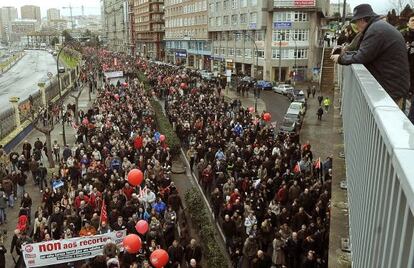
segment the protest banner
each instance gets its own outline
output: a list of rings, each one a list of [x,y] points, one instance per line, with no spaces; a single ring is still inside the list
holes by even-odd
[[[121,231],[111,232],[106,234],[83,237],[79,237],[68,239],[46,241],[35,243],[22,245],[22,252],[26,266],[29,267],[45,267],[52,264],[56,264],[79,261],[80,260],[92,258],[103,254],[103,248],[107,243],[112,242],[116,244],[121,251],[123,250],[122,243],[123,239],[126,235],[126,231]]]

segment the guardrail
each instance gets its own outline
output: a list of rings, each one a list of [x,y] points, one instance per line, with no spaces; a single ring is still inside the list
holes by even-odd
[[[349,205],[350,233],[353,267],[361,268],[374,267],[414,267],[414,127],[385,91],[363,65],[353,65],[339,68],[342,90],[342,108]]]

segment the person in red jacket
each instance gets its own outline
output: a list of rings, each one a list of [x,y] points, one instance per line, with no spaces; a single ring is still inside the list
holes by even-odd
[[[130,200],[134,191],[134,189],[128,184],[130,183],[125,183],[125,185],[122,190],[128,201],[129,200]]]
[[[287,187],[285,183],[279,190],[276,195],[276,200],[282,204],[282,205],[286,204],[287,199],[288,195]]]
[[[81,204],[81,201],[85,201],[86,204],[89,203],[89,197],[85,195],[84,194],[83,192],[79,192],[79,194],[80,195],[76,196],[74,203],[76,208],[79,209]]]

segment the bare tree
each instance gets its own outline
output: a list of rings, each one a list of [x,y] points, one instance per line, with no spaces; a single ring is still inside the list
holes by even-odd
[[[389,0],[389,4],[390,3],[392,8],[396,10],[397,15],[401,14],[400,13],[404,8],[407,4],[410,4],[410,2],[414,2],[414,0]]]
[[[45,108],[43,108],[39,109],[37,115],[31,106],[31,110],[30,113],[31,115],[29,119],[35,129],[44,134],[46,138],[46,145],[47,155],[49,166],[50,168],[54,168],[55,166],[54,160],[52,154],[52,149],[51,134],[54,128],[53,120],[49,120],[49,111],[46,111],[47,113],[47,117],[45,122],[43,124],[40,120],[42,116],[41,116],[45,111]]]
[[[76,94],[71,94],[70,96],[74,98],[75,102],[75,106],[74,115],[75,123],[78,124],[79,124],[79,115],[78,113],[79,109],[78,104],[79,106],[79,99],[81,94],[83,90],[83,87],[78,85],[77,85],[79,88]]]

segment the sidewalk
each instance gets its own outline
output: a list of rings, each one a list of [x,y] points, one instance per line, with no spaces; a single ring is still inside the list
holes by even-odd
[[[10,255],[11,242],[17,222],[18,214],[20,206],[20,200],[18,198],[13,209],[10,208],[6,209],[7,219],[7,224],[2,226],[7,232],[7,236],[4,242],[4,244],[8,252],[6,255],[6,267],[13,267],[14,263],[11,254]],[[38,187],[34,183],[32,178],[28,177],[25,189],[29,194],[32,199],[33,204],[32,207],[32,219],[38,206],[40,206],[42,196]],[[89,102],[88,91],[87,85],[84,88],[79,99],[79,110],[87,110],[95,99],[96,95],[92,93],[92,102]],[[57,140],[63,150],[62,139],[62,124],[56,124],[54,129],[52,132],[52,141]],[[34,130],[24,139],[33,144],[39,137],[41,141],[45,141],[44,134],[36,130]],[[71,145],[75,143],[75,130],[70,126],[66,124],[65,127],[67,144]],[[64,104],[74,103],[74,99],[69,95],[64,99]],[[22,145],[24,140],[13,149],[18,153],[22,153]],[[42,151],[42,161],[45,167],[49,167],[46,157]],[[51,173],[55,171],[48,168],[48,178]],[[15,252],[13,256],[17,256]]]

